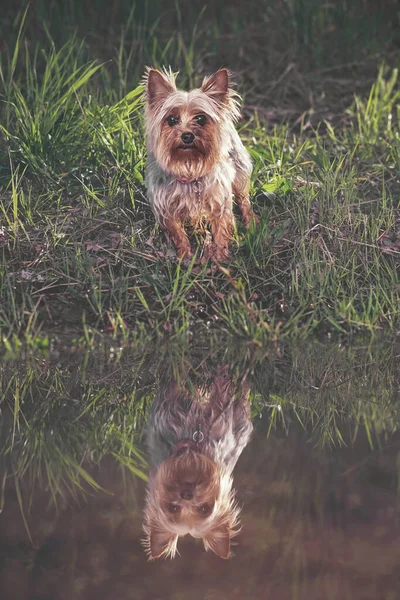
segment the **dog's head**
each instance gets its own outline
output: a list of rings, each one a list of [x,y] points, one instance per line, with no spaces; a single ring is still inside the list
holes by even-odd
[[[206,550],[210,549],[222,558],[229,558],[231,538],[238,532],[239,509],[235,503],[231,475],[207,456],[186,445],[177,449],[174,453],[161,463],[151,477],[146,501],[144,530],[145,534],[144,544],[150,560],[162,557],[174,557],[177,551],[178,538],[187,534],[197,538],[202,538]]]
[[[212,170],[223,154],[226,135],[224,129],[227,123],[237,118],[239,114],[236,99],[237,95],[231,88],[229,70],[223,69],[204,79],[201,88],[185,92],[176,88],[175,78],[171,72],[163,72],[149,68],[145,76],[146,120],[146,130],[149,150],[154,154],[156,160],[165,171],[179,179],[195,179],[203,176]]]

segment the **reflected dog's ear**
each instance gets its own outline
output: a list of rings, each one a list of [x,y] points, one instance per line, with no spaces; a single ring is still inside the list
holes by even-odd
[[[178,535],[170,532],[168,530],[162,529],[158,525],[150,524],[149,528],[146,532],[146,536],[143,542],[145,548],[148,555],[149,560],[154,560],[160,558],[174,558],[177,552],[177,547]]]
[[[207,552],[210,548],[217,556],[224,559],[228,559],[230,555],[230,543],[231,533],[230,528],[228,524],[221,524],[212,529],[203,539],[205,549]]]

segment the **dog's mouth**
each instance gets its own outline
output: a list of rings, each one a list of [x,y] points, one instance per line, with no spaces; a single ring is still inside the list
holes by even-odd
[[[197,149],[196,145],[193,143],[191,144],[187,144],[179,145],[177,149],[182,150],[192,150]]]

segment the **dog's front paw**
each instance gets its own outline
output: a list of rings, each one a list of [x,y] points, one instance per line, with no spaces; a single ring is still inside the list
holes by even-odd
[[[230,256],[228,247],[219,246],[214,243],[210,243],[204,247],[204,252],[203,256],[205,260],[210,260],[216,262],[223,262],[229,260],[229,256]]]
[[[176,249],[177,255],[178,260],[183,260],[184,264],[188,264],[193,256],[193,253],[191,248],[190,245],[184,245],[180,246]]]

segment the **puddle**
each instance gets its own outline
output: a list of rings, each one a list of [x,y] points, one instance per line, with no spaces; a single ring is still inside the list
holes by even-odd
[[[0,595],[3,600],[204,599],[397,599],[400,586],[400,548],[398,494],[400,483],[400,347],[395,345],[283,345],[267,351],[225,342],[211,351],[199,344],[188,349],[177,346],[114,348],[109,343],[90,350],[69,347],[39,356],[5,357],[1,365],[1,436]]]

